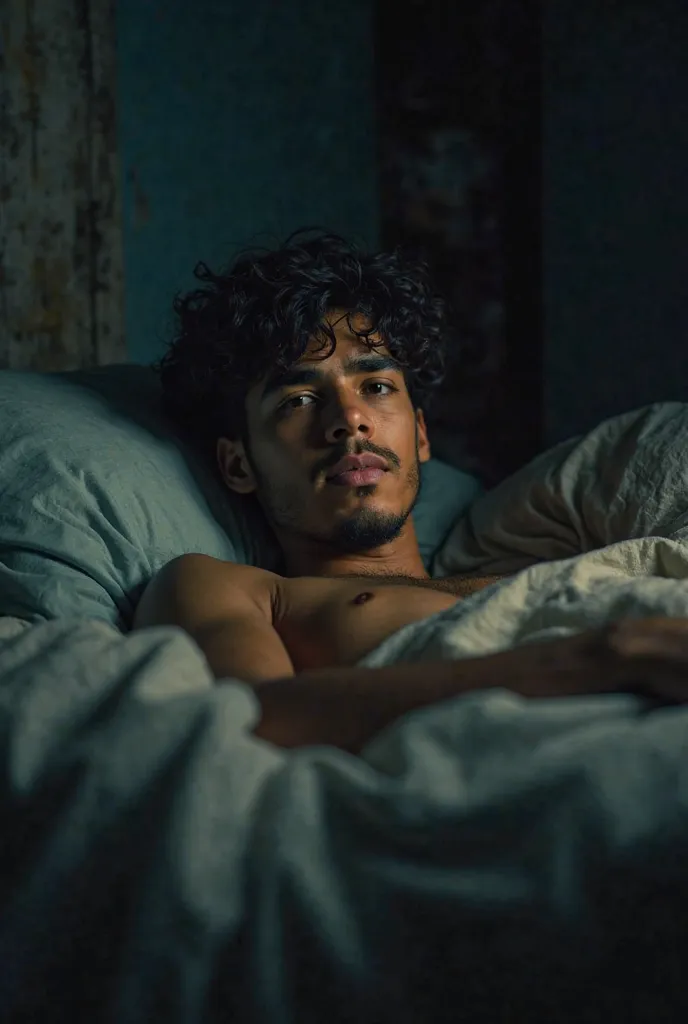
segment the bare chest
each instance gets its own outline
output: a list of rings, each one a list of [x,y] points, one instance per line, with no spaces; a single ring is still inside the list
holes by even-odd
[[[409,585],[381,584],[374,579],[359,578],[343,580],[301,578],[296,580],[286,580],[281,608],[274,625],[290,655],[296,671],[334,666],[353,665],[375,648],[386,638],[401,628],[452,606],[458,599],[455,595],[424,587]]]

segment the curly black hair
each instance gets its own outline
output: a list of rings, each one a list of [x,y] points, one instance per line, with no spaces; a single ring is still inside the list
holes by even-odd
[[[432,390],[441,382],[444,372],[444,348],[450,328],[445,303],[433,290],[425,261],[405,255],[400,251],[367,253],[335,234],[321,232],[312,238],[312,229],[300,229],[275,250],[241,252],[228,272],[217,274],[199,262],[194,275],[204,286],[174,299],[178,330],[165,355],[155,366],[162,382],[164,410],[179,424],[210,449],[221,435],[236,439],[246,435],[245,401],[248,390],[273,369],[287,369],[300,359],[312,338],[320,338],[331,354],[337,341],[325,317],[335,308],[366,316],[366,326],[353,331],[372,348],[384,343],[404,371],[409,394],[416,407],[424,407]],[[377,331],[381,342],[369,337]]]

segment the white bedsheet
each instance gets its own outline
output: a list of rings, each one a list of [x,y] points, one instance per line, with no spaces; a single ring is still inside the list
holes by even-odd
[[[411,713],[372,742],[360,759],[323,747],[286,754],[250,735],[259,711],[251,689],[233,681],[216,687],[196,645],[174,628],[121,635],[104,623],[72,621],[14,628],[0,643],[0,764],[2,768],[0,1015],[11,1021],[215,1022],[390,1022],[685,1021],[688,1008],[688,924],[688,710],[655,709],[628,695],[528,702],[500,688]],[[593,625],[610,616],[661,611],[688,616],[688,556],[681,542],[648,539],[621,544],[568,562],[537,566],[389,639],[367,663],[428,656],[463,656]]]

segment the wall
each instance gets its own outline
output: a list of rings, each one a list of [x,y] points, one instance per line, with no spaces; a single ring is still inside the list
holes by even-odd
[[[125,358],[119,168],[114,115],[116,87],[114,32],[114,0],[52,0],[47,5],[25,0],[2,0],[0,10],[0,367],[55,371],[120,361]]]
[[[577,432],[614,413],[657,400],[688,399],[688,297],[685,290],[688,261],[688,6],[684,0],[549,0],[544,6],[543,206],[545,349],[544,355],[546,440],[550,443]]]
[[[128,352],[134,362],[148,362],[160,355],[171,328],[170,306],[174,291],[193,285],[192,268],[201,259],[216,267],[226,263],[236,249],[255,242],[271,244],[301,225],[321,224],[374,243],[376,236],[376,175],[373,118],[372,3],[367,0],[347,0],[346,7],[317,0],[254,0],[250,4],[232,0],[120,0],[118,5],[119,141],[123,172],[124,248]]]

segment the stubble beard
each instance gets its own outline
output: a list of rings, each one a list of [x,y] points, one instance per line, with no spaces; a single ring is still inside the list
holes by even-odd
[[[278,530],[299,534],[312,541],[330,546],[343,554],[360,554],[377,549],[391,542],[399,536],[417,503],[421,487],[420,463],[418,457],[406,476],[412,498],[407,508],[399,513],[386,512],[366,504],[352,511],[350,515],[338,522],[327,532],[304,530],[300,524],[302,519],[298,509],[288,501],[280,500],[280,496],[271,495],[269,488],[261,486],[260,477],[256,474],[262,506],[271,525]],[[355,489],[358,497],[366,497],[374,494],[377,485],[367,485]]]

